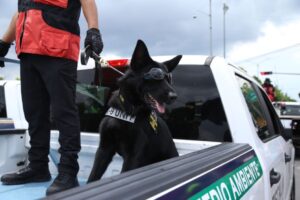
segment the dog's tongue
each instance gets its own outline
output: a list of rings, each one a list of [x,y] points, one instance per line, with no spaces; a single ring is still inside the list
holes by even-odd
[[[159,113],[165,113],[165,109],[164,105],[160,104],[156,101],[156,108]]]

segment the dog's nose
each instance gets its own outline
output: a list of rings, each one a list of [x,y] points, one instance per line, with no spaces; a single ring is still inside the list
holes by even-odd
[[[177,94],[174,92],[169,92],[168,95],[169,99],[169,103],[173,103],[177,98]]]

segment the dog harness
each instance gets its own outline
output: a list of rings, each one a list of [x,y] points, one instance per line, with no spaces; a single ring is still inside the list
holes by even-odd
[[[108,116],[125,121],[130,123],[134,123],[136,118],[136,116],[132,116],[125,113],[125,112],[115,108],[111,107],[110,107],[106,113],[105,115]],[[153,111],[152,111],[149,117],[149,123],[155,133],[157,133],[157,129],[158,125],[157,120],[157,116],[155,112]]]
[[[123,121],[129,122],[130,123],[134,123],[136,118],[136,116],[133,116],[129,115],[125,112],[115,108],[111,107],[110,107],[106,113],[105,115],[108,116],[119,119]],[[149,123],[155,133],[157,133],[157,129],[158,125],[157,120],[157,116],[156,112],[152,111],[150,115],[149,116]],[[123,95],[119,94],[119,99],[123,105],[124,101],[125,103],[125,97],[124,99]]]
[[[154,131],[156,133],[157,133],[157,129],[158,125],[157,120],[157,116],[155,112],[153,110],[150,115],[149,120],[150,125]]]
[[[108,116],[119,119],[125,121],[132,123],[134,123],[136,118],[137,117],[129,115],[124,112],[112,107],[110,107],[106,113],[105,115]]]

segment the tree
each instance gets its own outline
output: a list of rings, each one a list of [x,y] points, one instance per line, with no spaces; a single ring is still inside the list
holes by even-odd
[[[4,78],[2,77],[0,77],[0,80],[4,80]]]
[[[278,88],[278,86],[275,86],[276,101],[289,101],[296,102],[296,100],[291,98],[292,97],[288,96],[288,94],[283,92],[283,91]]]

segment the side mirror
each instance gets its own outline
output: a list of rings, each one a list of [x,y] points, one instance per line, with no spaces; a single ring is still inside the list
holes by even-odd
[[[288,129],[284,128],[284,133],[283,131],[282,137],[287,141],[291,139],[292,141],[293,133],[292,129]]]

